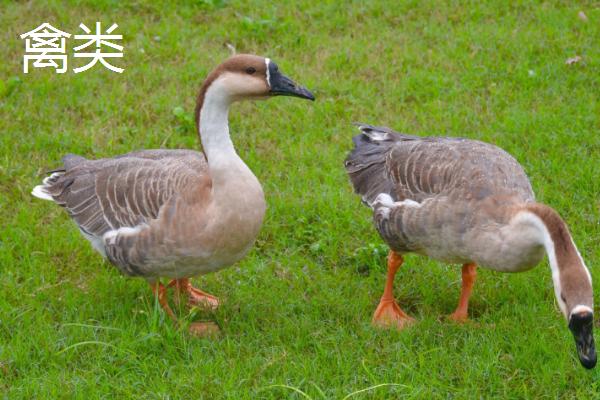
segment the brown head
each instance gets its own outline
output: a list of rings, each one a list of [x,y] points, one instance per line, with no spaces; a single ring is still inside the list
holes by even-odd
[[[247,99],[264,99],[278,95],[299,97],[310,100],[314,100],[312,93],[281,73],[276,63],[267,58],[246,54],[237,54],[226,60],[209,74],[203,84],[198,96],[195,115],[198,119],[208,90],[218,85],[219,89],[226,94],[229,102]]]

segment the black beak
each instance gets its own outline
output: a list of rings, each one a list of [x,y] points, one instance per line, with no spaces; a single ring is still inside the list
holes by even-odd
[[[597,359],[593,334],[593,313],[589,312],[585,312],[581,313],[572,314],[569,321],[569,327],[575,339],[578,355],[581,363],[585,368],[590,369],[595,367]]]
[[[314,95],[307,89],[298,85],[292,80],[286,76],[280,73],[276,64],[270,61],[268,69],[268,79],[270,87],[270,94],[275,95],[292,96],[306,99],[314,101],[315,99]]]

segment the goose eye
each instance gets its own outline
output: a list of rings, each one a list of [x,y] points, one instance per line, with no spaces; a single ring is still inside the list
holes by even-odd
[[[245,69],[246,73],[247,73],[251,75],[255,73],[256,71],[257,70],[253,67],[249,67]]]

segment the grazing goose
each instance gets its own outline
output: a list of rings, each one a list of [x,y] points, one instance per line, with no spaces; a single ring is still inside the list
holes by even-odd
[[[143,277],[148,281],[168,315],[175,320],[175,316],[167,303],[166,288],[174,286],[178,291],[188,295],[190,303],[216,307],[219,299],[192,286],[188,278],[222,269],[238,261],[249,251],[260,229],[265,211],[265,202],[261,185],[253,173],[237,154],[230,138],[228,122],[229,107],[234,101],[284,95],[314,100],[313,95],[280,72],[277,65],[269,59],[251,55],[236,55],[226,60],[208,75],[198,95],[195,116],[204,153],[190,150],[147,150],[134,152],[108,159],[89,160],[73,154],[63,157],[63,165],[32,190],[33,196],[52,201],[65,208],[84,236],[94,248],[126,275]],[[173,278],[166,287],[160,281],[160,277]],[[201,331],[203,326],[195,325],[194,330]]]
[[[502,272],[518,272],[531,269],[541,261],[545,250],[549,259],[557,302],[575,339],[580,361],[585,368],[593,368],[597,362],[593,334],[593,299],[591,277],[573,241],[566,224],[552,208],[535,202],[531,185],[524,171],[514,158],[498,147],[478,141],[455,138],[409,136],[384,128],[359,124],[360,133],[353,139],[355,147],[346,159],[345,166],[355,190],[372,209],[375,226],[389,248],[387,281],[384,292],[373,318],[374,325],[404,327],[413,320],[395,302],[392,292],[394,275],[403,261],[402,254],[416,252],[444,262],[462,264],[462,289],[458,305],[451,318],[458,321],[466,321],[468,304],[475,278],[477,265]]]

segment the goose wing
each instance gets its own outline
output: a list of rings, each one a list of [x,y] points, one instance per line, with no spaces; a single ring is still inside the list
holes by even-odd
[[[441,195],[468,200],[481,200],[491,195],[510,194],[529,199],[533,194],[529,180],[520,164],[505,151],[495,146],[474,140],[451,138],[424,138],[399,141],[390,150],[386,157],[386,169],[394,184],[395,195],[398,200],[410,199],[419,203],[428,198]]]
[[[362,134],[354,138],[355,147],[346,160],[346,168],[356,191],[363,196],[363,200],[373,208],[375,224],[382,237],[398,251],[416,251],[431,234],[432,229],[449,232],[462,232],[471,224],[475,223],[473,218],[468,217],[478,205],[486,204],[494,199],[503,198],[512,201],[533,201],[534,197],[530,183],[523,169],[513,157],[503,150],[490,144],[468,139],[436,137],[419,137],[401,134],[388,128],[381,128],[368,125],[359,125]]]
[[[64,166],[45,179],[43,184],[34,188],[33,194],[55,202],[65,208],[82,232],[92,242],[93,246],[120,267],[129,263],[119,255],[119,248],[110,249],[103,239],[108,232],[137,233],[134,229],[147,225],[163,216],[161,223],[167,225],[174,220],[176,212],[174,208],[183,201],[187,204],[193,203],[197,206],[208,201],[211,185],[207,162],[203,153],[187,150],[149,150],[130,153],[110,159],[89,160],[72,154],[63,158]]]

